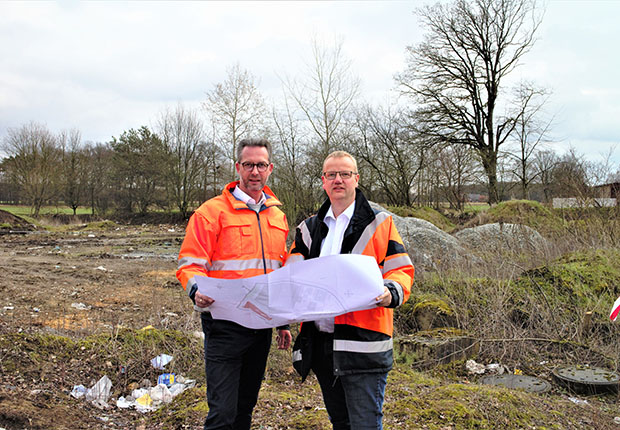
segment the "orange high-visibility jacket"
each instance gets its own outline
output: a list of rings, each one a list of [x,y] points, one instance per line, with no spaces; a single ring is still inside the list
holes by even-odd
[[[333,352],[335,375],[360,372],[387,371],[392,367],[393,308],[400,305],[409,298],[414,275],[414,268],[390,215],[385,212],[374,211],[360,190],[356,190],[356,200],[354,213],[344,234],[341,251],[341,255],[349,253],[368,255],[374,257],[383,275],[385,285],[392,295],[392,301],[388,307],[379,306],[373,309],[351,312],[335,317]],[[330,206],[328,199],[319,210],[318,214],[303,221],[297,228],[295,240],[286,263],[290,264],[296,261],[319,257],[322,240],[327,236],[328,228],[323,220]],[[316,330],[313,323],[303,323],[293,351],[293,361],[303,378],[307,375],[311,353],[312,330]]]
[[[195,282],[192,278],[196,275],[230,279],[245,278],[268,273],[283,266],[286,256],[286,240],[288,233],[288,225],[285,215],[278,207],[281,203],[267,186],[263,188],[267,198],[258,213],[251,209],[244,203],[235,198],[232,193],[238,181],[227,184],[221,195],[204,202],[190,218],[186,230],[186,235],[180,250],[176,276],[192,299],[195,292]]]

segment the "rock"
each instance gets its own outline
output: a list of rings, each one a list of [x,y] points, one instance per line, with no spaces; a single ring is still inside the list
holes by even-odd
[[[383,211],[391,215],[393,219],[397,229],[401,236],[408,252],[417,271],[424,270],[436,270],[441,267],[449,267],[455,264],[463,263],[468,261],[468,254],[465,248],[463,248],[457,239],[437,227],[428,221],[412,217],[401,217],[392,213],[374,202],[370,202],[371,208]]]
[[[492,223],[462,230],[456,233],[455,236],[460,242],[464,246],[477,251],[491,252],[495,253],[504,251],[519,252],[542,252],[547,249],[548,245],[546,240],[535,230],[528,226],[519,224],[497,223]]]

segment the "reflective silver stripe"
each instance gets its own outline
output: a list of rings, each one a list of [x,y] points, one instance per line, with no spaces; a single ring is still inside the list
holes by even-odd
[[[305,221],[300,224],[300,228],[302,236],[302,240],[309,250],[310,249],[312,240],[311,238],[311,234]]]
[[[340,351],[360,353],[373,353],[389,351],[393,348],[393,341],[392,338],[384,341],[362,341],[340,340],[335,339],[333,345],[333,351]]]
[[[403,256],[396,257],[385,261],[382,270],[382,275],[392,270],[408,265],[412,265],[411,258],[407,255],[401,255]]]
[[[206,259],[202,259],[191,257],[184,257],[178,260],[178,269],[187,266],[194,264],[195,265],[206,268],[207,270],[209,269],[208,262]]]
[[[384,280],[384,285],[388,285],[392,287],[396,290],[397,299],[396,302],[396,306],[398,306],[402,305],[404,297],[403,288],[401,284],[395,281],[391,280]]]
[[[379,212],[374,220],[367,226],[352,250],[352,254],[361,254],[375,233],[379,225],[391,216],[384,212]]]
[[[286,261],[286,265],[287,265],[304,260],[304,257],[300,254],[293,254],[288,257]]]
[[[301,361],[302,359],[302,354],[301,350],[294,350],[292,356],[292,361],[294,362]]]
[[[187,291],[188,295],[191,293],[192,288],[196,283],[196,282],[193,277],[191,278],[190,278],[186,284],[185,290]]]
[[[248,260],[225,260],[213,261],[210,270],[213,271],[239,271],[251,269],[263,269],[263,259],[250,259]],[[271,269],[275,270],[281,267],[282,264],[280,260],[266,260],[267,269]]]

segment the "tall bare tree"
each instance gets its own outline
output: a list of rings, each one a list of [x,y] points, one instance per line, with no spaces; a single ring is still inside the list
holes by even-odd
[[[504,92],[502,82],[518,65],[522,57],[527,53],[534,43],[534,35],[542,19],[536,13],[535,0],[456,0],[450,3],[440,3],[420,8],[417,12],[427,30],[424,41],[417,45],[408,47],[407,69],[396,78],[403,92],[412,96],[419,104],[417,124],[423,125],[420,130],[428,138],[441,143],[468,145],[477,151],[488,179],[489,200],[492,204],[500,199],[497,184],[497,160],[500,147],[506,142],[515,127],[517,118],[510,115],[499,115],[498,108],[503,99],[507,105],[509,97],[503,98]]]
[[[13,183],[19,184],[24,195],[30,202],[33,216],[37,217],[43,204],[58,195],[58,175],[61,153],[57,138],[44,125],[32,122],[19,128],[9,128],[2,147],[9,156],[5,164]]]
[[[314,38],[311,45],[312,58],[307,62],[302,76],[297,79],[284,78],[284,86],[288,95],[300,109],[310,129],[312,146],[309,159],[317,173],[320,172],[320,164],[328,153],[335,149],[343,149],[343,145],[347,142],[347,135],[351,130],[346,121],[347,115],[359,94],[360,81],[352,72],[352,63],[344,54],[342,41],[335,41],[332,47],[327,47]]]
[[[167,159],[169,163],[165,171],[166,181],[171,199],[180,212],[183,218],[187,217],[190,205],[194,203],[198,197],[200,171],[204,166],[205,155],[203,151],[205,146],[206,134],[203,124],[195,110],[189,109],[180,104],[173,110],[168,109],[160,115],[158,122],[158,134],[168,155]]]
[[[229,175],[231,180],[236,177],[234,164],[236,160],[236,150],[238,142],[245,137],[249,137],[252,133],[256,133],[262,129],[261,122],[266,114],[266,110],[263,98],[258,89],[255,77],[248,71],[241,68],[238,63],[227,69],[227,77],[224,82],[216,84],[212,91],[207,93],[207,100],[202,104],[216,126],[216,142],[222,149],[229,160]]]
[[[275,165],[272,177],[273,188],[276,193],[283,203],[289,222],[296,225],[316,210],[316,203],[320,197],[320,173],[314,170],[311,163],[308,163],[308,146],[307,135],[301,125],[302,121],[288,99],[284,96],[283,109],[279,110],[274,108],[272,115],[273,129],[271,140],[273,144],[274,160]]]

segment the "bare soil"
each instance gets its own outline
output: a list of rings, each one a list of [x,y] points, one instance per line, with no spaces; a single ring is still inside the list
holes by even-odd
[[[207,409],[204,399],[204,377],[201,340],[193,335],[200,330],[199,319],[192,311],[191,304],[175,277],[177,253],[184,234],[183,225],[117,225],[113,223],[94,223],[87,225],[60,226],[56,232],[36,230],[25,234],[0,234],[0,428],[8,430],[41,429],[200,429]],[[467,377],[452,374],[442,381],[413,371],[405,364],[399,364],[391,374],[386,395],[384,427],[393,429],[530,428],[617,428],[613,417],[620,414],[613,398],[592,398],[585,404],[572,404],[564,393],[543,396],[492,390],[471,384]],[[139,330],[149,326],[164,332],[179,332],[187,335],[184,366],[179,372],[198,379],[197,388],[187,391],[156,413],[144,414],[114,407],[114,399],[130,393],[129,384],[154,375],[148,371],[150,360],[157,351],[136,349],[131,374],[115,355],[114,348],[86,341],[96,335],[108,335],[110,346],[123,330]],[[254,429],[317,429],[330,428],[318,386],[313,378],[301,385],[290,367],[290,352],[273,351],[253,422]],[[105,373],[114,381],[109,409],[101,409],[69,395],[74,385],[92,386]]]

